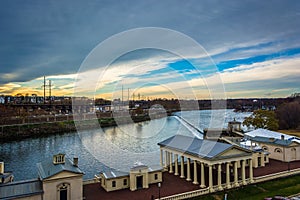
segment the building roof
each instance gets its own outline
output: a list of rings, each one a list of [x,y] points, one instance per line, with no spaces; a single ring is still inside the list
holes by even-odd
[[[239,149],[243,149],[246,153],[250,151],[248,150],[231,144],[216,142],[217,141],[204,140],[187,136],[180,135],[176,135],[174,136],[169,138],[159,143],[158,144],[158,145],[172,149],[176,150],[180,152],[189,154],[203,158],[208,159],[213,159],[224,152],[234,147]]]
[[[123,172],[115,169],[109,168],[111,169],[106,169],[100,172],[105,178],[106,179],[118,178],[119,177],[129,176],[129,173]]]
[[[262,128],[247,132],[246,131],[245,135],[252,138],[259,137],[263,137],[269,139],[269,138],[280,139],[281,141],[282,135],[284,138],[284,140],[286,140],[299,143],[300,145],[300,138],[293,136],[277,132],[268,130],[266,129],[260,129]],[[279,140],[279,142],[278,144],[282,143]]]
[[[125,172],[117,170],[112,168],[108,168],[100,172],[100,174],[103,174],[106,179],[109,179],[122,177],[129,176],[129,172]],[[161,171],[162,169],[162,167],[160,166],[153,166],[149,167],[143,164],[143,163],[138,162],[136,163],[135,163],[131,169],[131,170],[148,169],[148,172]]]
[[[269,138],[257,136],[253,138],[252,137],[252,141],[258,142],[271,144],[283,146],[288,146],[294,142],[295,141],[289,140],[285,140],[279,139]]]
[[[70,160],[66,158],[65,161],[65,163],[59,164],[53,164],[52,160],[51,158],[39,163],[37,163],[38,171],[39,175],[42,180],[45,179],[46,179],[59,173],[65,171],[74,173],[79,174],[84,174],[78,167],[73,165],[73,164]]]
[[[0,185],[0,199],[8,199],[21,198],[35,195],[42,194],[43,192],[42,186],[42,182],[40,180],[34,179],[36,180],[30,180],[14,182],[6,184]]]

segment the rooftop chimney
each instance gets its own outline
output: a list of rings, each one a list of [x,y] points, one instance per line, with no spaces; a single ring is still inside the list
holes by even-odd
[[[4,174],[4,162],[0,162],[0,174]]]
[[[78,167],[78,157],[74,157],[73,160],[73,166]]]

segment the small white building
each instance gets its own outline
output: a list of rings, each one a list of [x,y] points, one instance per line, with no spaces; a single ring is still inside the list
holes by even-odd
[[[101,172],[100,175],[101,186],[108,192],[123,189],[129,188],[132,192],[138,189],[147,188],[148,188],[150,183],[151,184],[162,182],[162,167],[159,166],[155,167],[149,167],[139,162],[138,162],[134,164],[134,165],[130,170],[130,172],[123,172],[113,169],[109,169]]]
[[[0,185],[0,199],[8,199],[31,200],[81,200],[83,195],[83,191],[82,182],[83,173],[78,167],[78,159],[74,158],[73,162],[66,158],[64,154],[58,154],[54,155],[52,159],[49,159],[37,164],[38,170],[38,179],[22,181],[14,182],[7,184]]]

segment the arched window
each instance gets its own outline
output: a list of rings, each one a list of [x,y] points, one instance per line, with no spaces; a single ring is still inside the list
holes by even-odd
[[[282,150],[279,148],[277,148],[273,151],[277,153],[282,153]]]
[[[262,146],[262,148],[264,151],[268,151],[268,147],[266,146]]]
[[[70,200],[70,184],[68,183],[62,183],[58,185],[57,188],[57,199],[60,200]]]

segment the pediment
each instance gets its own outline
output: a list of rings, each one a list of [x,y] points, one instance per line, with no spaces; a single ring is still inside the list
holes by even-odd
[[[47,178],[44,180],[50,180],[61,179],[65,178],[78,177],[83,175],[81,174],[80,174],[68,171],[63,171],[56,174],[54,174],[54,175]]]
[[[249,151],[245,149],[245,150],[241,148],[233,147],[229,149],[228,149],[225,151],[216,156],[216,158],[232,157],[238,157],[245,156],[247,154],[251,154],[251,152],[249,152]]]
[[[296,147],[300,146],[300,144],[296,142],[292,142],[289,146],[290,147]]]

